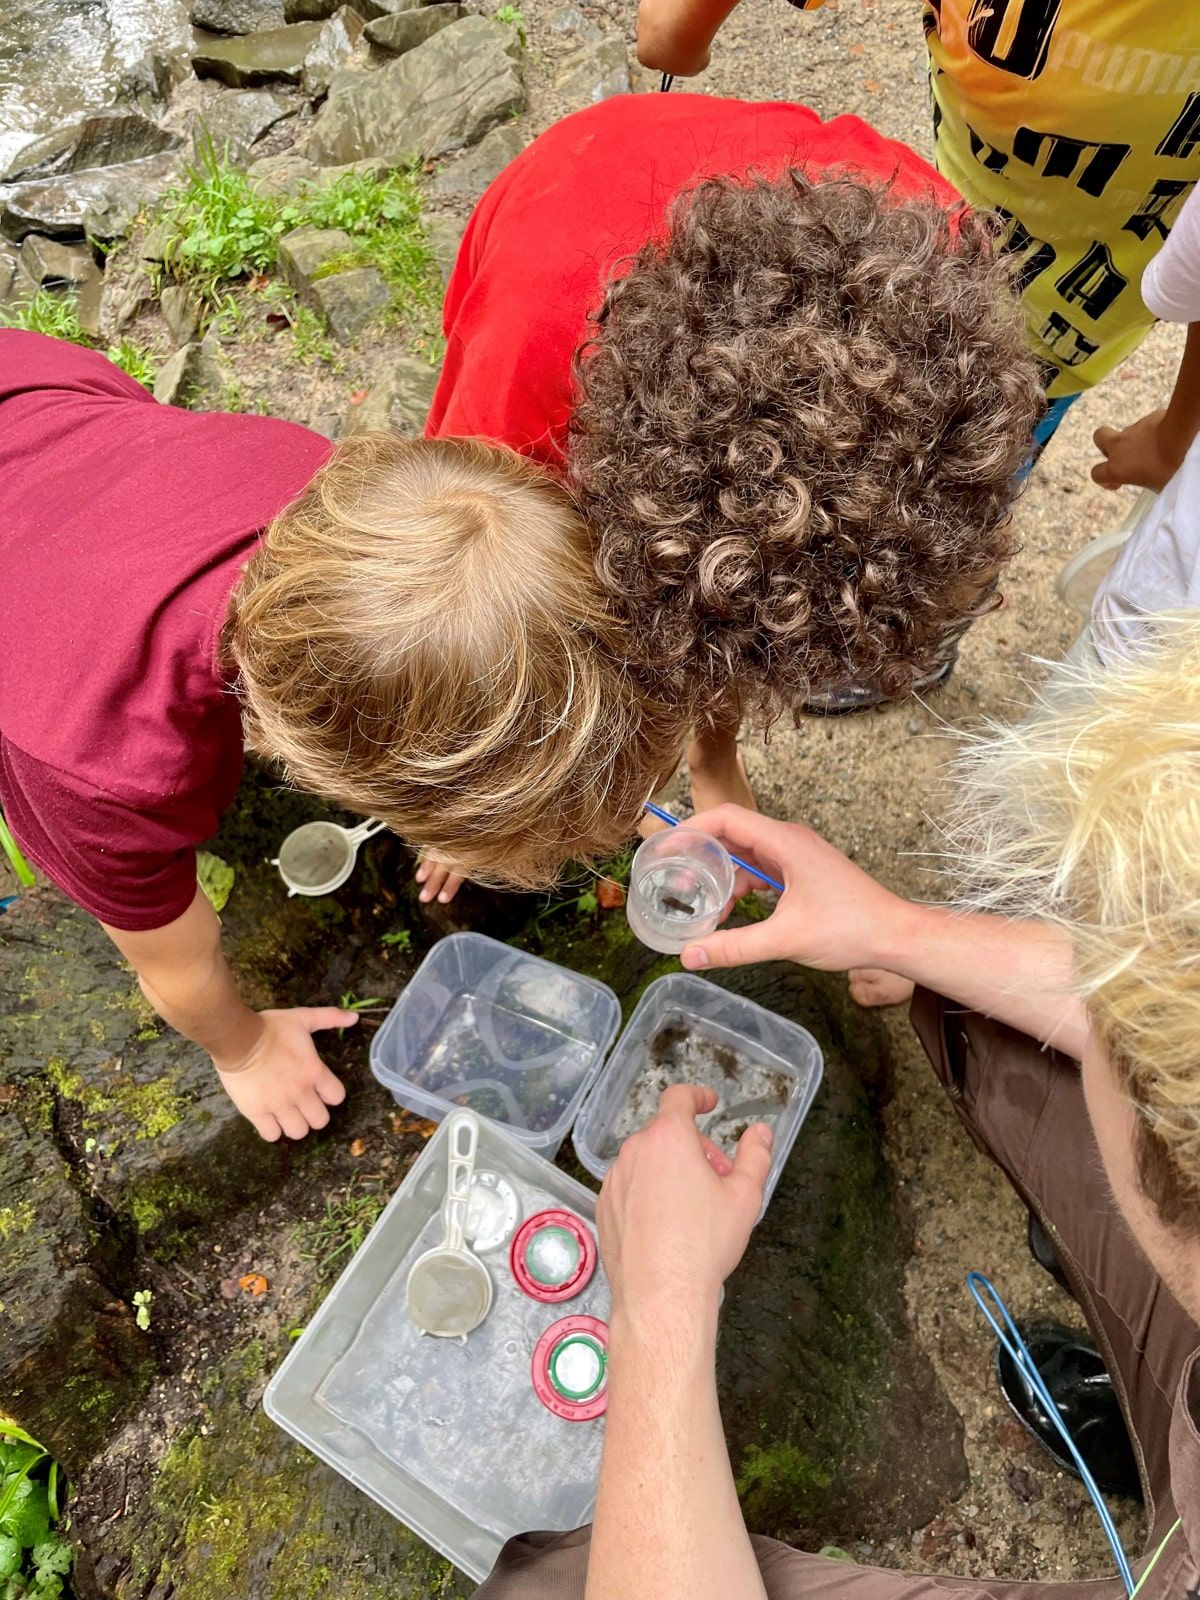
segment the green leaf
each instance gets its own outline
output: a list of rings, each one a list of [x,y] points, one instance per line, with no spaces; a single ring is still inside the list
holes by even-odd
[[[13,1537],[6,1535],[0,1535],[0,1579],[7,1579],[15,1576],[20,1572],[22,1565],[22,1546]]]
[[[9,1535],[26,1547],[34,1547],[47,1539],[50,1532],[49,1504],[45,1486],[27,1478],[18,1484],[11,1504],[0,1519],[0,1532]]]
[[[199,885],[215,911],[219,913],[225,908],[233,888],[236,876],[235,869],[219,857],[207,851],[197,851],[197,876]]]
[[[51,1460],[49,1465],[47,1487],[47,1499],[52,1521],[57,1523],[61,1515],[61,1506],[59,1498],[59,1466],[56,1460]]]
[[[37,1545],[32,1552],[32,1558],[35,1569],[35,1578],[41,1580],[55,1576],[66,1576],[70,1571],[73,1563],[74,1551],[72,1546],[65,1540],[59,1537],[54,1537]]]

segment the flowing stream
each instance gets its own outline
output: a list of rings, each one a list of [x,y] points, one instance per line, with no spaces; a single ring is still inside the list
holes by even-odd
[[[187,45],[190,37],[187,0],[0,0],[0,171],[30,139],[72,119],[82,111],[101,108],[122,102],[126,73],[151,49],[173,50]]]

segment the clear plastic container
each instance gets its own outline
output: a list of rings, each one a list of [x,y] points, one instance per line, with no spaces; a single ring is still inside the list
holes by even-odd
[[[680,953],[688,943],[714,932],[734,890],[735,874],[732,860],[719,840],[695,828],[680,826],[654,833],[639,846],[632,863],[625,911],[630,927],[641,942],[660,953]]]
[[[443,1237],[442,1207],[447,1183],[447,1128],[432,1138],[355,1256],[268,1385],[262,1404],[271,1419],[477,1581],[485,1579],[507,1537],[532,1529],[568,1530],[587,1523],[593,1514],[604,1421],[573,1422],[553,1415],[539,1399],[533,1384],[533,1354],[544,1332],[568,1312],[608,1322],[611,1301],[602,1267],[569,1304],[540,1304],[522,1292],[511,1275],[506,1247],[480,1254],[494,1284],[490,1315],[464,1342],[421,1335],[405,1311],[405,1287],[412,1262]],[[525,1218],[543,1209],[569,1209],[595,1230],[595,1195],[495,1125],[481,1120],[475,1170],[495,1173],[515,1189]]]
[[[598,1179],[603,1179],[625,1138],[654,1114],[661,1086],[682,1081],[708,1083],[719,1095],[718,1109],[699,1123],[719,1144],[731,1149],[738,1133],[752,1122],[767,1122],[774,1128],[774,1147],[764,1195],[765,1209],[824,1074],[821,1047],[806,1029],[747,999],[691,974],[679,972],[654,981],[647,987],[616,1046],[587,1097],[574,1128],[573,1143],[582,1165]]]
[[[440,940],[428,954],[373,1039],[370,1050],[371,1070],[401,1106],[437,1122],[461,1105],[508,1127],[516,1138],[550,1158],[557,1152],[620,1026],[620,1004],[612,990],[600,982],[476,933],[457,933]]]

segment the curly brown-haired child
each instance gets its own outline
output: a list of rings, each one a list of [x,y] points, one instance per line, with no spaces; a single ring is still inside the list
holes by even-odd
[[[595,535],[597,570],[632,623],[631,670],[690,710],[697,736],[688,753],[696,805],[752,800],[736,753],[741,718],[854,707],[896,697],[947,672],[958,633],[995,600],[995,580],[1013,550],[1009,511],[1043,397],[989,220],[973,216],[924,160],[850,116],[824,123],[802,106],[686,95],[618,97],[567,118],[542,135],[493,183],[470,220],[444,307],[448,353],[426,431],[433,436],[472,434],[510,446],[569,482]]]

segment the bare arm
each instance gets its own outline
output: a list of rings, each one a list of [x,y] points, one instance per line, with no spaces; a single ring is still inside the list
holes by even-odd
[[[1086,1010],[1071,989],[1072,950],[1064,933],[1045,924],[987,915],[962,915],[943,907],[916,905],[888,891],[817,834],[802,825],[778,822],[734,807],[722,807],[694,819],[696,824],[728,842],[731,849],[783,879],[787,888],[771,918],[749,927],[719,932],[685,949],[682,963],[693,970],[783,958],[824,970],[842,971],[859,965],[885,968],[1080,1058],[1088,1029]]]
[[[703,71],[709,64],[711,44],[721,26],[736,6],[738,0],[639,0],[636,31],[638,60],[647,68],[680,76],[693,76]]]
[[[220,945],[220,922],[199,887],[189,908],[173,922],[155,930],[131,932],[105,925],[105,931],[136,972],[143,993],[164,1021],[208,1051],[229,1095],[265,1139],[296,1138],[329,1122],[327,1108],[345,1098],[341,1084],[320,1060],[312,1041],[313,1031],[358,1022],[357,1014],[331,1007],[254,1011],[244,1003]]]
[[[606,1430],[585,1600],[627,1600],[634,1594],[657,1600],[765,1600],[766,1593],[739,1506],[718,1407],[714,1367],[720,1285],[740,1260],[759,1210],[770,1159],[770,1133],[761,1126],[748,1130],[732,1163],[700,1136],[693,1118],[716,1103],[712,1091],[678,1085],[665,1093],[658,1118],[625,1144],[605,1183],[598,1212],[600,1245],[613,1293]]]
[[[1200,323],[1190,323],[1184,352],[1167,409],[1156,411],[1120,430],[1105,425],[1096,430],[1093,441],[1105,459],[1092,468],[1091,477],[1104,488],[1115,489],[1128,484],[1161,490],[1178,469],[1200,430]]]

